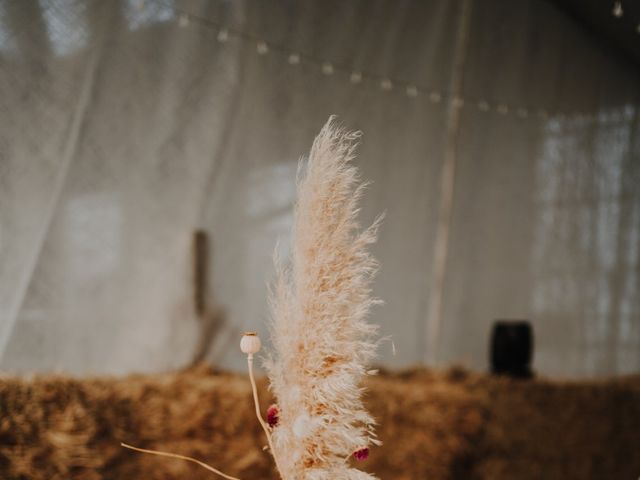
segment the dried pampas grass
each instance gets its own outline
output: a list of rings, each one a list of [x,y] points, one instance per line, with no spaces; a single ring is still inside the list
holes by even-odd
[[[366,460],[371,444],[380,444],[373,431],[374,421],[362,403],[362,381],[367,372],[367,365],[374,355],[376,327],[365,320],[370,310],[377,302],[371,295],[370,282],[378,267],[367,248],[375,241],[380,218],[366,230],[360,232],[357,220],[358,204],[365,185],[359,182],[356,168],[351,165],[359,133],[343,131],[331,117],[314,141],[303,178],[299,182],[293,234],[292,263],[284,268],[276,258],[277,280],[271,299],[273,321],[272,325],[273,355],[265,362],[270,375],[271,388],[279,403],[267,409],[267,421],[263,420],[253,369],[253,358],[262,345],[255,332],[246,332],[239,346],[246,355],[256,415],[266,437],[270,453],[283,480],[341,480],[376,479],[372,475],[351,467],[350,460]],[[123,447],[139,452],[180,459],[197,464],[226,479],[239,480],[195,458],[168,452],[145,449],[121,443]]]
[[[367,250],[375,240],[379,220],[362,232],[357,221],[358,205],[365,185],[359,182],[357,169],[351,164],[359,134],[342,130],[331,117],[315,140],[298,186],[298,200],[295,211],[291,263],[285,267],[276,259],[278,274],[271,298],[273,357],[266,361],[272,390],[278,401],[279,423],[273,430],[274,453],[284,480],[329,480],[372,479],[376,477],[351,467],[351,458],[365,459],[371,444],[378,444],[373,428],[375,422],[362,403],[362,381],[367,372],[367,366],[375,353],[377,327],[367,322],[368,312],[378,302],[371,297],[370,283],[378,265]]]

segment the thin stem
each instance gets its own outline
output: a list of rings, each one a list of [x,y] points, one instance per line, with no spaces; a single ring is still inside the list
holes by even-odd
[[[281,469],[273,445],[269,427],[267,423],[262,418],[259,400],[255,381],[253,373],[253,354],[248,354],[247,358],[249,375],[251,384],[256,415],[260,424],[265,432],[271,454],[274,460],[279,474],[283,478]]]
[[[178,454],[164,452],[139,448],[124,443],[120,443],[122,447],[133,450],[139,452],[151,454],[161,456],[179,459],[195,463],[204,468],[226,479],[231,480],[241,480],[236,477],[231,476],[226,474],[203,462],[196,459]]]

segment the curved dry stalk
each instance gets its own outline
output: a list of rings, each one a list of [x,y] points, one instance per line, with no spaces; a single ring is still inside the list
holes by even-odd
[[[270,451],[276,465],[279,475],[283,476],[277,459],[273,445],[269,427],[262,417],[256,383],[253,372],[253,354],[247,354],[248,370],[252,391],[256,416],[266,435]],[[195,463],[212,472],[228,480],[241,480],[236,477],[228,475],[201,461],[194,458],[178,454],[154,450],[144,449],[132,446],[125,443],[121,442],[122,447],[139,452],[172,458],[180,459]]]
[[[171,453],[139,448],[121,442],[121,446],[128,449],[143,453],[145,453],[188,461],[196,464],[226,479],[231,480],[241,480],[241,479],[226,474],[203,462],[194,458],[178,454]]]
[[[282,471],[280,468],[273,445],[269,427],[262,417],[256,385],[253,373],[253,354],[249,354],[247,358],[249,375],[251,384],[256,415],[258,420],[264,431],[268,442],[270,452],[273,458],[280,476],[282,477]]]

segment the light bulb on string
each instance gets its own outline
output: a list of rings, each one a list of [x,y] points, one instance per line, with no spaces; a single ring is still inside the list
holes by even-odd
[[[217,37],[217,41],[221,43],[223,43],[227,42],[228,38],[228,32],[226,29],[222,29],[218,32]]]
[[[324,62],[322,65],[321,69],[324,74],[327,75],[331,75],[334,73],[334,69],[332,64],[329,62]]]
[[[269,48],[266,42],[262,41],[261,41],[257,43],[256,48],[257,53],[261,55],[265,55],[269,50]]]
[[[189,24],[189,16],[186,14],[181,14],[178,19],[178,25],[183,28],[188,26]]]
[[[619,18],[623,16],[624,12],[623,10],[621,1],[615,1],[612,10],[612,15],[617,18]]]
[[[292,65],[298,65],[300,62],[300,55],[296,53],[291,53],[288,57],[288,63]]]
[[[406,92],[407,96],[414,98],[417,97],[419,92],[418,91],[417,87],[413,85],[410,85],[406,87]]]
[[[432,91],[429,95],[429,100],[433,103],[438,103],[441,101],[442,97],[442,96],[439,92],[435,91]]]
[[[350,82],[353,84],[357,84],[361,83],[362,79],[362,74],[359,72],[355,71],[351,73],[350,78]]]

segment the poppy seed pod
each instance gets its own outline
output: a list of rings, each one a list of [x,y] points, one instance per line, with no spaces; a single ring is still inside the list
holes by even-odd
[[[247,332],[243,334],[240,344],[241,351],[246,354],[251,355],[255,354],[260,350],[261,346],[261,341],[259,337],[256,332]]]

